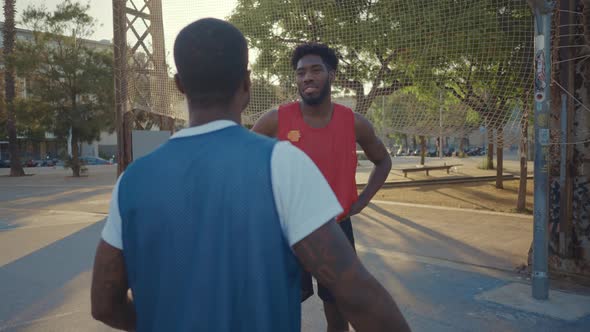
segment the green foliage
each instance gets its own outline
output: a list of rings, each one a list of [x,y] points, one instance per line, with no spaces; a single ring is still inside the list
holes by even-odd
[[[341,63],[334,86],[336,90],[345,94],[352,92],[356,95],[356,112],[377,112],[373,118],[385,124],[392,124],[391,130],[409,133],[438,134],[439,108],[443,107],[445,124],[449,132],[463,135],[483,124],[492,127],[502,126],[508,120],[515,101],[531,88],[533,23],[529,7],[525,2],[512,0],[365,1],[361,0],[335,1],[309,0],[238,0],[237,6],[229,19],[244,32],[257,56],[252,71],[271,80],[286,91],[294,91],[293,71],[290,64],[291,52],[297,44],[310,41],[322,41],[337,50]],[[384,119],[378,114],[383,95],[398,115],[390,115],[399,122]]]
[[[112,56],[109,50],[97,50],[84,39],[92,33],[95,21],[85,13],[89,8],[68,0],[58,6],[55,12],[48,12],[42,7],[30,7],[24,11],[22,17],[23,23],[34,31],[34,41],[25,41],[17,43],[17,52],[21,55],[17,61],[17,71],[20,77],[27,77],[31,83],[30,93],[32,96],[30,100],[38,106],[39,111],[45,111],[44,122],[47,130],[59,137],[66,137],[71,127],[77,131],[81,141],[91,141],[97,139],[103,129],[113,127],[113,75]]]
[[[251,101],[246,111],[251,114],[262,114],[276,107],[287,98],[288,92],[281,88],[280,86],[274,85],[262,77],[258,78],[252,78],[252,92]]]
[[[37,132],[46,131],[54,133],[59,138],[66,138],[71,131],[74,150],[73,163],[77,162],[77,143],[84,141],[90,142],[99,139],[101,131],[112,129],[114,125],[113,59],[110,46],[97,44],[86,39],[93,33],[96,22],[87,12],[90,6],[67,0],[57,6],[55,12],[49,12],[42,6],[30,6],[22,13],[22,23],[33,31],[33,40],[21,41],[17,44],[17,55],[15,62],[19,77],[26,78],[30,83],[27,100],[20,102],[22,123],[28,130]]]

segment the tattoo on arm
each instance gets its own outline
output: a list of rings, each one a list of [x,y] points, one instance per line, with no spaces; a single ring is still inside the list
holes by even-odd
[[[308,271],[321,283],[337,294],[340,286],[344,286],[343,282],[350,279],[356,274],[364,270],[346,237],[334,220],[324,225],[294,246],[294,250],[297,256],[304,267]]]
[[[353,325],[356,331],[362,332],[367,331],[375,332],[386,331],[409,331],[409,327],[399,309],[391,296],[375,278],[366,270],[357,257],[341,229],[335,222],[332,220],[293,246],[295,253],[304,267],[308,271],[323,285],[330,289],[335,298],[339,308]]]

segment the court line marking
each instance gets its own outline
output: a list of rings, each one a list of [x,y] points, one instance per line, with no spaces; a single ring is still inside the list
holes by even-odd
[[[449,211],[458,212],[473,213],[490,215],[503,216],[523,219],[532,220],[534,216],[514,213],[501,212],[482,210],[473,209],[457,208],[441,206],[421,204],[399,202],[389,201],[375,200],[371,200],[371,203],[396,206],[424,208],[429,209]]]

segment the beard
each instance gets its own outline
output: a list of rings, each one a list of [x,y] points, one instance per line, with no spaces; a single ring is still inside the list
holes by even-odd
[[[300,88],[299,93],[304,103],[311,106],[315,106],[320,104],[329,96],[330,92],[330,85],[327,81],[321,90],[320,93],[317,97],[306,97],[304,93],[303,93]]]

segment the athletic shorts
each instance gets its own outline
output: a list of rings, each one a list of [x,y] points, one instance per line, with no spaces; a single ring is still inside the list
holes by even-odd
[[[302,296],[301,302],[303,302],[314,294],[314,290],[313,286],[312,277],[310,273],[304,270],[302,270],[301,280]],[[342,230],[345,234],[354,249],[355,249],[354,237],[353,232],[352,226],[350,218],[342,220],[339,224]],[[334,303],[334,298],[330,292],[327,288],[323,286],[318,282],[318,296],[325,302]]]

